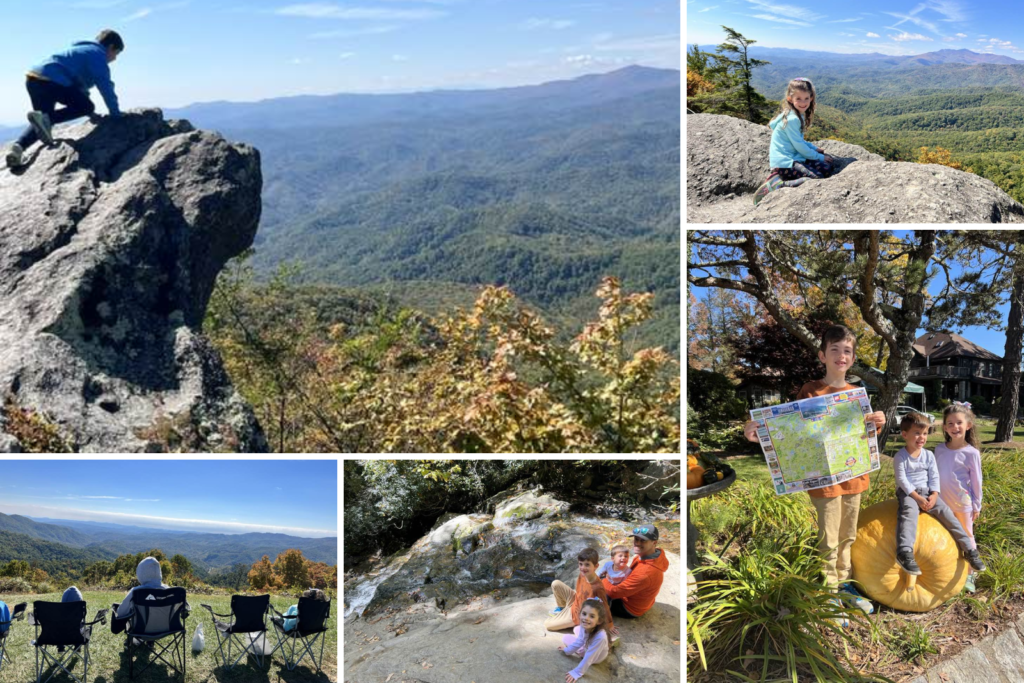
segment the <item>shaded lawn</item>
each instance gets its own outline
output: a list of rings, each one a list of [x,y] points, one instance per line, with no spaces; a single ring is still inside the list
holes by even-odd
[[[186,670],[188,682],[304,683],[337,681],[338,641],[338,600],[333,601],[323,651],[322,673],[317,674],[307,655],[293,672],[287,671],[284,661],[283,648],[264,661],[264,670],[260,672],[254,660],[240,660],[234,671],[228,671],[214,658],[217,642],[210,614],[201,604],[208,604],[219,614],[230,614],[230,595],[208,595],[190,594],[187,599],[192,609],[187,621]],[[129,683],[124,634],[111,634],[109,615],[107,624],[96,624],[93,628],[90,650],[89,681],[93,683]],[[7,653],[10,660],[4,662],[0,675],[3,681],[36,681],[35,649],[29,642],[35,638],[36,628],[28,624],[27,617],[12,624],[7,641]],[[88,606],[87,621],[92,621],[97,611],[122,600],[127,591],[86,591],[82,592]],[[30,612],[34,601],[60,601],[61,593],[28,595],[0,594],[0,598],[13,610],[15,604],[26,601]],[[148,681],[164,683],[171,680],[174,672],[158,661],[134,680],[144,682]],[[199,623],[204,623],[205,647],[201,653],[191,653],[191,640]],[[271,605],[282,613],[291,605],[299,602],[297,597],[271,595]],[[268,620],[267,642],[272,646],[276,644],[274,631]],[[81,678],[84,669],[82,662],[77,661],[70,670]],[[148,660],[148,653],[136,660],[136,673]],[[64,673],[53,678],[54,682],[71,681]],[[314,652],[319,657],[321,644],[318,640]],[[171,662],[171,652],[162,655]],[[43,680],[52,672],[43,670]]]

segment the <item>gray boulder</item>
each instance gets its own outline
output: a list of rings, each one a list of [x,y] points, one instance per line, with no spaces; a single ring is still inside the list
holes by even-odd
[[[813,142],[838,160],[838,171],[829,179],[809,181],[796,188],[779,188],[755,207],[752,194],[767,178],[770,128],[727,116],[699,114],[687,116],[687,220],[691,223],[975,223],[1024,222],[1024,207],[987,179],[940,165],[891,162],[856,145],[830,140]]]
[[[251,409],[235,391],[214,348],[199,333],[216,277],[226,261],[251,246],[260,218],[262,177],[257,149],[230,143],[217,134],[194,130],[186,121],[165,121],[160,110],[150,109],[57,130],[55,146],[32,148],[26,168],[0,171],[0,395],[52,422],[72,450],[93,452],[190,451],[266,451],[267,443]],[[8,435],[0,434],[0,446],[15,448]]]
[[[495,508],[493,523],[497,527],[515,522],[535,519],[544,516],[549,516],[561,513],[569,509],[569,505],[546,494],[539,494],[534,491],[530,491],[504,501]]]

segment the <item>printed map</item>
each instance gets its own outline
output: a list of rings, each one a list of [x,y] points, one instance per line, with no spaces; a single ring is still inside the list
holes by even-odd
[[[871,410],[866,390],[862,388],[750,411],[751,417],[759,423],[758,435],[778,495],[819,488],[841,482],[880,468],[876,435],[873,424],[865,425],[864,418]]]

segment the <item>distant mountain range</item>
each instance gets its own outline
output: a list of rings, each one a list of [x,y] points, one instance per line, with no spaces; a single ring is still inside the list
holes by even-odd
[[[1000,64],[1005,65],[1024,64],[1023,60],[1017,60],[1008,56],[976,52],[966,49],[946,49],[915,55],[890,55],[879,53],[843,53],[782,48],[761,47],[756,45],[749,48],[750,56],[757,59],[782,60],[789,62],[803,61],[832,64],[842,63],[863,65],[868,64],[878,67],[904,67],[925,66],[941,64]],[[706,45],[699,48],[708,52],[715,52],[716,45]]]
[[[49,520],[45,522],[18,515],[0,514],[0,531],[24,538],[17,539],[20,552],[36,556],[48,556],[54,554],[53,544],[59,544],[62,549],[56,554],[77,558],[81,556],[99,559],[111,559],[117,555],[159,549],[167,555],[182,554],[204,570],[222,569],[238,562],[253,563],[266,554],[273,560],[279,553],[291,548],[300,549],[306,559],[333,564],[337,563],[337,538],[305,538],[273,533],[215,534],[128,526],[71,520]],[[12,545],[8,543],[7,549],[0,543],[0,563],[15,559],[28,559],[28,557],[9,556]],[[24,539],[34,539],[35,551],[26,550],[31,545]]]
[[[464,291],[467,286],[505,284],[528,303],[577,326],[596,315],[595,290],[603,275],[619,275],[627,289],[655,291],[658,320],[645,340],[678,350],[680,213],[679,209],[680,71],[633,66],[609,73],[529,86],[481,91],[447,91],[394,95],[346,95],[280,98],[253,103],[206,103],[164,112],[256,146],[261,152],[264,176],[263,209],[254,263],[265,276],[287,261],[301,261],[303,282],[375,289],[394,282],[413,307],[439,290]]]

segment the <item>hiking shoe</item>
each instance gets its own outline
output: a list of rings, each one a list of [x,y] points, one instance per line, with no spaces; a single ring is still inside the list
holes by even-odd
[[[964,555],[971,567],[977,571],[985,571],[987,568],[980,556],[980,555],[977,549],[973,549],[965,552]]]
[[[972,594],[976,592],[975,577],[974,573],[970,573],[967,577],[964,588],[963,590],[967,592]]]
[[[896,557],[897,563],[907,574],[916,576],[922,574],[920,569],[915,560],[912,550],[904,550],[898,552]]]
[[[839,595],[840,599],[852,605],[867,615],[874,613],[874,608],[872,602],[864,597],[851,582],[843,583],[839,588]]]
[[[24,158],[23,160],[24,150],[18,143],[13,143],[6,155],[6,164],[8,168],[14,169],[24,165]]]
[[[47,114],[36,111],[31,111],[27,116],[28,120],[41,140],[47,145],[53,145],[52,129],[52,125]]]
[[[754,205],[756,206],[771,192],[782,186],[783,180],[777,175],[773,175],[768,178],[768,180],[757,189],[754,195]]]
[[[565,608],[561,607],[557,607],[547,613],[551,616],[559,615],[558,614]]]
[[[838,626],[845,629],[849,627],[849,621],[845,615],[841,615],[838,617],[833,619],[834,623]],[[834,605],[838,607],[843,607],[838,599],[832,598],[829,602]]]

